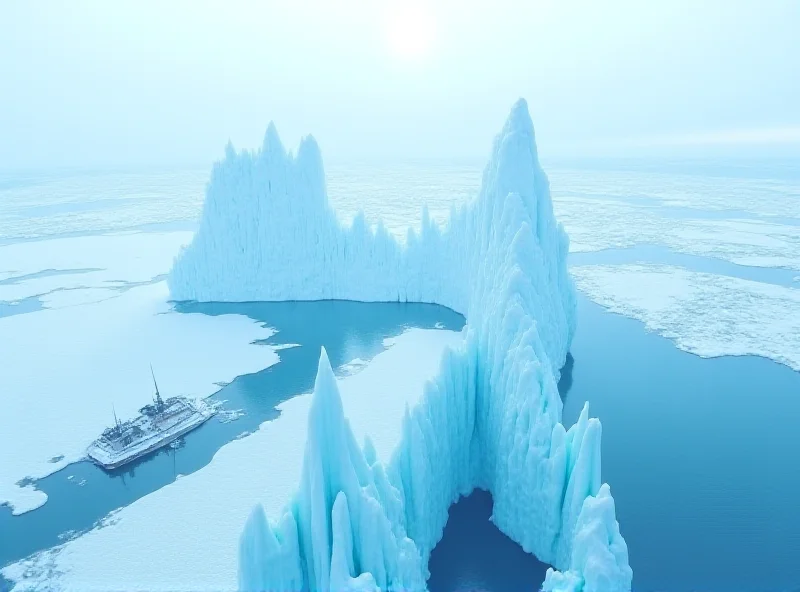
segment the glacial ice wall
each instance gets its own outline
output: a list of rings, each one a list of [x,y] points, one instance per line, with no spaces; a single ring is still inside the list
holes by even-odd
[[[367,301],[412,301],[440,303],[466,315],[467,324],[463,346],[444,355],[437,379],[427,384],[422,401],[405,415],[402,440],[386,468],[376,460],[368,442],[363,450],[356,445],[343,414],[324,352],[320,361],[302,479],[298,493],[278,523],[269,526],[261,508],[254,510],[241,538],[240,583],[242,590],[423,590],[430,551],[440,539],[451,503],[477,486],[490,490],[494,500],[493,520],[503,532],[559,571],[550,570],[543,588],[549,591],[629,591],[632,575],[609,489],[600,479],[600,422],[588,417],[588,408],[568,431],[562,426],[557,380],[575,329],[575,292],[567,270],[568,238],[554,217],[547,178],[539,165],[531,119],[525,101],[518,101],[496,141],[476,200],[452,212],[447,225],[440,229],[424,212],[421,233],[409,232],[405,245],[398,244],[380,224],[374,232],[359,215],[348,229],[339,225],[327,200],[320,152],[312,137],[302,140],[296,157],[286,153],[271,124],[259,153],[236,153],[231,146],[212,172],[200,227],[192,243],[179,256],[168,279],[173,298],[213,301],[344,299]]]

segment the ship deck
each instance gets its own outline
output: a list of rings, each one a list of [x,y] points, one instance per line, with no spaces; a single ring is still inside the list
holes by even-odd
[[[104,437],[99,438],[90,445],[87,451],[88,455],[94,462],[107,469],[114,469],[166,445],[199,426],[214,415],[214,411],[202,402],[179,398],[170,407],[181,406],[178,410],[151,418],[143,415],[122,425],[124,429],[131,430],[135,426],[140,428],[145,434],[125,446],[118,441],[111,441]]]

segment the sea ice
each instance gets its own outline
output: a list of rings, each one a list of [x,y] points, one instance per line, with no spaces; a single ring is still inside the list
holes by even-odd
[[[694,163],[680,163],[671,170],[654,170],[643,161],[644,168],[636,171],[636,164],[611,161],[611,165],[575,167],[551,168],[550,177],[558,187],[557,204],[561,199],[582,196],[588,198],[597,205],[604,205],[610,202],[631,204],[644,208],[679,208],[687,210],[687,217],[700,217],[708,213],[720,214],[732,211],[757,219],[791,218],[800,221],[800,179],[773,177],[773,171],[753,169],[736,171],[729,168],[721,174],[712,162],[703,163],[694,171],[687,173]],[[660,162],[661,167],[669,167],[669,163]]]
[[[632,247],[638,244],[663,245],[677,252],[721,259],[741,265],[800,269],[800,226],[796,226],[763,220],[729,219],[676,218],[656,206],[609,199],[567,196],[555,201],[555,208],[559,218],[568,230],[573,241],[570,248],[575,253]],[[668,227],[671,232],[663,232]]]
[[[678,267],[653,264],[575,266],[571,270],[579,288],[595,301],[612,311],[641,320],[648,328],[674,341],[679,348],[704,357],[728,355],[755,355],[767,357],[800,371],[800,289],[773,285],[720,275],[695,272]]]
[[[242,527],[256,503],[262,502],[268,518],[277,520],[299,481],[311,398],[299,395],[279,405],[280,418],[263,423],[257,431],[222,447],[207,466],[122,508],[103,521],[103,525],[65,544],[5,568],[2,575],[17,582],[16,592],[27,590],[99,590],[162,591],[187,590],[215,592],[236,590],[238,542]],[[337,380],[343,406],[357,441],[363,441],[368,433],[373,434],[376,459],[387,463],[402,435],[402,418],[405,406],[414,406],[422,397],[426,381],[436,376],[442,351],[459,343],[461,334],[453,331],[412,329],[391,340],[389,348],[375,356],[360,373]]]
[[[13,241],[74,233],[98,233],[156,224],[162,227],[166,224],[186,224],[194,221],[198,210],[207,171],[201,168],[197,169],[160,171],[67,173],[62,175],[35,174],[20,183],[0,186],[0,239]]]
[[[399,244],[380,222],[373,231],[360,213],[349,228],[340,226],[327,199],[320,150],[310,136],[302,140],[296,158],[284,151],[273,125],[269,125],[261,151],[237,153],[229,144],[224,161],[214,165],[198,233],[181,253],[167,280],[176,299],[245,301],[249,300],[322,299],[437,302],[467,315],[463,344],[443,354],[439,375],[427,385],[421,402],[405,415],[402,436],[388,465],[377,464],[369,443],[362,452],[349,433],[344,417],[335,412],[327,423],[311,410],[309,438],[299,490],[280,518],[269,524],[257,507],[246,524],[240,549],[240,581],[242,589],[303,584],[310,590],[397,588],[419,589],[425,580],[429,553],[441,536],[450,503],[478,486],[492,491],[495,524],[527,550],[565,573],[553,572],[548,580],[552,590],[567,590],[559,581],[579,582],[585,592],[630,590],[632,574],[607,487],[600,487],[600,423],[585,411],[579,423],[567,430],[560,424],[562,405],[555,385],[575,328],[575,292],[567,270],[568,238],[554,217],[547,178],[539,165],[532,124],[525,101],[517,102],[497,140],[477,200],[453,212],[443,229],[423,210],[421,232],[410,231],[404,244]],[[335,392],[322,356],[315,398],[323,409],[334,409]]]
[[[174,256],[180,248],[191,240],[192,232],[161,232],[157,233],[127,232],[102,235],[62,238],[16,243],[0,247],[0,269],[5,277],[0,283],[0,301],[16,301],[37,295],[45,307],[54,308],[96,301],[115,296],[127,288],[152,281],[168,272]]]
[[[0,283],[0,300],[14,300],[35,296],[44,304],[45,310],[0,319],[0,357],[3,361],[4,403],[9,411],[0,422],[0,449],[11,451],[0,475],[0,501],[8,502],[16,514],[36,508],[46,501],[46,495],[29,486],[18,487],[13,484],[25,477],[42,478],[84,455],[85,446],[108,425],[113,407],[121,417],[132,415],[150,397],[152,388],[148,381],[148,363],[154,363],[164,391],[205,397],[216,390],[216,382],[261,369],[278,360],[271,347],[251,345],[254,340],[268,337],[272,333],[246,317],[231,315],[220,317],[171,313],[164,281],[154,283],[167,272],[177,250],[192,238],[189,232],[120,232],[111,234],[21,242],[0,247],[0,265],[4,278]],[[64,308],[81,305],[79,314]],[[61,456],[54,464],[46,459]]]
[[[359,358],[355,358],[346,364],[338,368],[338,374],[342,376],[347,375],[351,375],[356,373],[365,367],[368,362]]]
[[[284,344],[280,344],[272,346],[273,351],[279,351],[284,349],[288,349],[298,347],[300,347],[300,344],[291,343],[288,343]]]
[[[149,366],[152,362],[163,393],[205,397],[219,389],[214,382],[261,370],[279,360],[270,347],[252,343],[273,333],[247,317],[237,315],[213,316],[172,313],[165,282],[133,288],[115,298],[81,306],[80,315],[68,308],[42,311],[0,319],[0,358],[2,365],[2,396],[4,411],[0,416],[0,450],[4,451],[0,476],[0,501],[11,505],[15,513],[31,510],[45,502],[45,495],[28,487],[21,488],[14,484],[26,477],[41,478],[84,456],[87,445],[113,421],[113,410],[122,418],[133,416],[153,395]],[[57,463],[49,462],[55,456],[63,456]]]

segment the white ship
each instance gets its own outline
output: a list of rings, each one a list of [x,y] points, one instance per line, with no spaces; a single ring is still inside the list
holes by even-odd
[[[88,456],[96,463],[106,469],[113,469],[121,466],[172,442],[188,432],[198,427],[213,416],[216,411],[202,401],[179,396],[162,400],[153,374],[155,389],[154,401],[140,409],[141,415],[131,420],[121,422],[115,417],[115,427],[108,428],[87,449]]]

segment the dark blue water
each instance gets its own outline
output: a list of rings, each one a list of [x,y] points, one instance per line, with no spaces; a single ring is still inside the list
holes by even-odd
[[[603,479],[611,484],[622,532],[628,542],[636,592],[747,592],[800,589],[800,464],[795,456],[800,447],[800,374],[772,361],[755,357],[701,358],[676,349],[670,341],[646,331],[640,322],[607,312],[580,295],[578,331],[560,382],[566,426],[574,422],[587,399],[592,413],[603,421]],[[242,313],[280,329],[269,343],[302,343],[302,347],[281,351],[282,362],[262,372],[238,378],[219,393],[229,409],[245,408],[249,414],[227,425],[214,420],[186,437],[185,447],[156,454],[128,470],[109,475],[84,462],[36,483],[51,499],[42,509],[15,518],[0,510],[0,566],[58,542],[61,532],[86,529],[107,513],[207,464],[214,452],[227,441],[277,415],[275,404],[311,388],[319,346],[325,345],[335,367],[357,357],[369,359],[382,350],[382,340],[409,325],[432,328],[437,322],[458,330],[464,319],[448,310],[430,305],[323,302],[316,303],[182,304],[179,310],[211,314]],[[546,568],[487,522],[492,509],[489,494],[478,492],[454,505],[442,540],[431,555],[431,592],[478,590],[497,592],[516,589],[534,590]]]
[[[490,520],[492,509],[492,497],[487,491],[476,490],[451,506],[442,539],[432,551],[429,561],[430,577],[428,581],[429,592],[532,592],[539,589],[549,566],[540,562],[503,534]]]
[[[800,590],[800,397],[800,373],[766,359],[752,356],[705,359],[676,349],[670,341],[645,330],[641,322],[605,312],[601,307],[580,296],[578,329],[571,351],[573,358],[571,386],[565,400],[564,421],[567,426],[576,420],[585,401],[590,401],[590,412],[603,423],[603,480],[611,485],[621,529],[628,544],[636,592],[746,592]]]
[[[676,349],[670,341],[645,330],[641,322],[607,312],[580,295],[578,330],[559,384],[566,426],[573,424],[588,399],[592,416],[600,417],[603,425],[603,480],[611,484],[621,528],[629,547],[635,592],[775,592],[800,590],[800,438],[800,373],[758,356],[704,359]],[[491,497],[478,491],[452,507],[443,538],[430,555],[430,592],[533,590],[543,580],[545,567],[490,524]]]
[[[114,509],[124,506],[174,481],[179,474],[189,474],[208,464],[219,448],[245,432],[256,430],[262,422],[278,417],[277,405],[294,396],[312,390],[321,346],[325,346],[334,369],[356,358],[368,360],[384,350],[383,339],[402,333],[407,327],[462,329],[464,317],[441,306],[409,303],[363,303],[339,301],[315,302],[177,304],[176,309],[181,312],[215,315],[236,313],[248,316],[278,330],[265,344],[295,343],[301,346],[279,351],[281,362],[257,373],[241,376],[223,388],[211,400],[226,400],[225,409],[243,409],[247,414],[234,421],[225,424],[216,417],[184,437],[182,447],[175,449],[167,447],[119,470],[107,472],[88,462],[76,463],[34,484],[48,495],[48,502],[39,509],[14,517],[7,507],[0,506],[0,567],[55,545],[71,532],[81,532],[90,528]]]
[[[548,566],[523,550],[520,546],[505,535],[490,521],[493,503],[491,493],[476,488],[469,496],[462,498],[450,507],[447,521],[442,538],[432,552],[429,561],[430,577],[428,581],[429,592],[530,592],[538,590],[544,580]],[[559,392],[563,401],[572,388],[574,359],[572,355],[568,354],[558,385]]]

